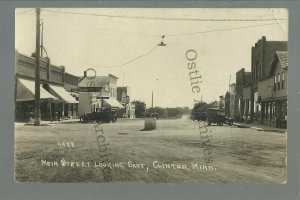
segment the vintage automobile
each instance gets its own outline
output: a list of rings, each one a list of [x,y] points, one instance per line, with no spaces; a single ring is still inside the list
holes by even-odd
[[[222,124],[226,123],[225,111],[223,109],[215,108],[208,108],[207,111],[207,121],[208,125],[212,125],[210,124],[214,123],[220,126],[220,125],[224,125]]]
[[[197,111],[192,114],[192,118],[195,122],[195,120],[200,121],[206,121],[207,117],[207,116],[206,112],[202,111]]]
[[[94,122],[95,121],[99,123],[100,122],[104,123],[108,123],[113,122],[114,124],[117,120],[117,114],[116,109],[110,108],[102,108],[95,111],[96,112],[86,113],[81,116],[80,117],[80,122],[86,123],[90,122]]]

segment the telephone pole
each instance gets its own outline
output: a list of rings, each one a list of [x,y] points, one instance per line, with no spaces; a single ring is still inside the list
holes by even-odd
[[[36,63],[35,70],[35,94],[34,111],[34,126],[40,126],[40,69],[39,71],[40,65],[40,8],[36,8],[36,46],[35,59]]]
[[[153,90],[152,93],[152,101],[151,106],[153,109]]]
[[[43,58],[43,47],[44,49],[43,42],[43,21],[41,24],[41,39],[40,52],[41,57]]]

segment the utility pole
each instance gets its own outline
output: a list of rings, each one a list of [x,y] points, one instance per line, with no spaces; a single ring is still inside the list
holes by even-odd
[[[152,92],[152,109],[153,107],[153,90]]]
[[[40,8],[36,8],[36,46],[35,59],[36,63],[35,70],[35,94],[34,111],[34,126],[40,126],[40,69],[39,71],[40,65]]]
[[[44,49],[43,44],[43,21],[41,24],[42,28],[41,26],[41,40],[40,53],[41,57],[43,58],[43,47]]]

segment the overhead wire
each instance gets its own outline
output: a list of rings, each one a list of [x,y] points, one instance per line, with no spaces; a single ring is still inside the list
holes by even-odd
[[[192,35],[208,33],[215,32],[225,31],[234,30],[250,28],[264,26],[274,25],[278,25],[277,21],[276,23],[261,24],[255,25],[250,25],[246,26],[238,27],[227,28],[217,29],[202,31],[195,32],[183,33],[168,34],[164,34],[169,37],[179,36],[183,36]],[[287,22],[283,22],[281,23],[285,23]]]
[[[230,18],[225,19],[221,19],[205,18],[169,18],[155,17],[135,16],[115,15],[102,14],[88,13],[84,13],[68,11],[51,10],[47,9],[42,9],[42,11],[57,13],[68,14],[78,15],[89,16],[103,17],[118,18],[136,19],[153,20],[164,20],[183,21],[208,21],[210,22],[214,21],[219,22],[219,21],[223,22],[228,21],[228,22],[235,21],[273,21],[275,20],[274,18],[262,19],[264,18],[258,19],[242,19],[234,18],[228,19]],[[276,19],[278,20],[286,20],[288,19],[282,18]]]
[[[236,27],[224,28],[220,29],[216,29],[201,31],[194,32],[180,33],[176,33],[164,34],[166,36],[171,37],[180,36],[184,36],[200,34],[215,32],[225,31],[242,29],[256,27],[267,26],[272,25],[276,25],[278,24],[278,20],[281,20],[279,19],[273,18],[274,21],[276,21],[276,23],[268,23],[252,25]],[[161,35],[163,34],[154,33],[146,33],[138,32],[126,31],[114,29],[101,28],[97,27],[93,27],[93,29],[98,30],[112,32],[127,34],[143,35],[150,36],[154,36],[156,37]],[[283,23],[288,23],[286,22],[280,22]]]
[[[127,61],[124,63],[116,65],[102,65],[104,66],[98,65],[90,64],[86,62],[84,62],[85,64],[92,65],[97,67],[106,68],[118,68],[129,64],[141,58],[149,55],[154,51],[155,51],[158,46],[157,44],[156,46],[155,46],[145,53],[138,56],[128,61]]]
[[[148,17],[141,17],[131,16],[109,15],[97,14],[81,13],[75,12],[59,11],[55,10],[41,9],[44,11],[49,12],[60,13],[69,14],[80,15],[95,16],[102,17],[133,18],[141,19],[162,20],[191,20],[196,21],[194,20],[201,21],[269,21],[274,20],[277,22],[275,23],[270,23],[251,25],[239,27],[235,27],[227,28],[217,29],[202,31],[184,33],[164,34],[164,36],[171,37],[181,36],[185,36],[201,34],[216,32],[243,29],[257,27],[273,25],[277,24],[278,26],[278,21],[276,20],[285,20],[287,19],[273,19],[275,18],[269,19],[216,19],[207,19],[185,18],[170,18]],[[134,58],[124,63],[116,65],[110,65],[99,66],[99,65],[96,67],[107,68],[118,68],[129,64],[143,57],[150,55],[158,46],[157,44],[156,46],[145,53]],[[130,32],[112,29],[110,30],[107,29],[109,31],[114,31],[124,33],[131,33],[138,34],[140,33],[134,32]],[[146,35],[158,36],[158,34],[143,33]],[[281,23],[285,23],[287,22],[283,22]],[[89,64],[87,63],[85,62],[85,64]]]

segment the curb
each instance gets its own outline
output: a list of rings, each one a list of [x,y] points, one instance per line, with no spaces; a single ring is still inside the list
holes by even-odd
[[[265,129],[253,126],[248,126],[246,125],[233,123],[233,125],[239,128],[248,128],[253,129],[258,131],[273,132],[282,133],[286,133],[286,130],[270,129]]]

